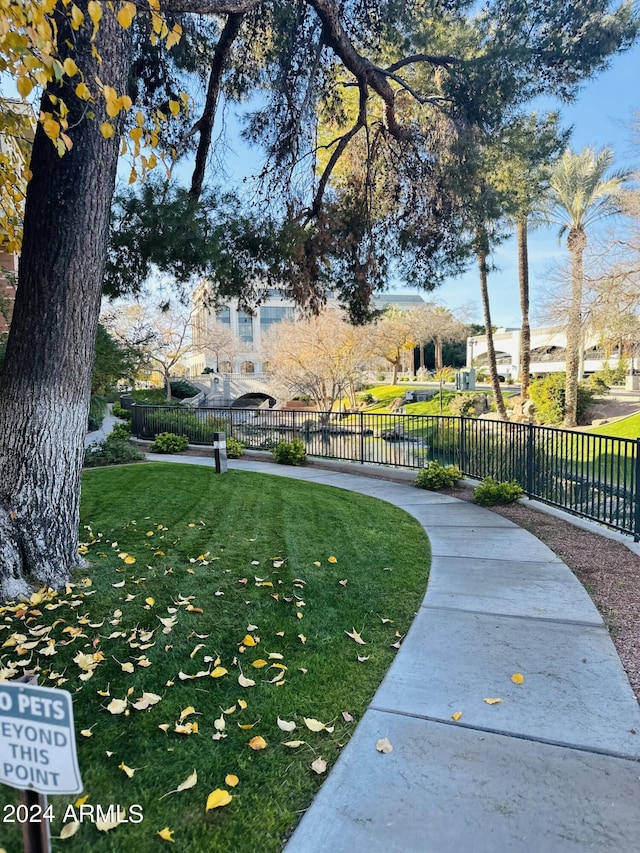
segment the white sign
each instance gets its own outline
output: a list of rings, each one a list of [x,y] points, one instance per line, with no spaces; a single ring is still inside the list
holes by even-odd
[[[66,691],[22,683],[0,681],[0,782],[19,789],[29,789],[45,794],[67,794],[80,792],[83,788],[77,759],[71,695]]]

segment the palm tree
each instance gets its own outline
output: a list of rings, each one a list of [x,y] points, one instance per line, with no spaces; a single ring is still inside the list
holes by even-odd
[[[587,147],[578,154],[568,149],[554,166],[551,174],[544,214],[546,222],[560,226],[559,240],[566,234],[571,264],[571,299],[567,319],[565,410],[564,426],[575,427],[577,414],[577,394],[581,360],[583,289],[584,276],[583,267],[583,257],[587,242],[586,228],[604,218],[621,212],[622,189],[632,175],[628,170],[620,170],[609,173],[614,157],[613,151],[607,147],[597,152],[591,147]]]

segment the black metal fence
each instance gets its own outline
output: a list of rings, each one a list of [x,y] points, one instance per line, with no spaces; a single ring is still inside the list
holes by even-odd
[[[444,416],[360,413],[341,415],[335,413],[284,410],[228,409],[187,409],[133,405],[132,410],[132,435],[142,439],[152,439],[159,432],[186,434],[191,444],[209,444],[215,431],[223,431],[244,443],[248,449],[270,450],[281,440],[302,439],[310,456],[409,468],[423,468],[428,461],[457,465],[465,475],[480,479],[490,476],[499,481],[517,480],[528,496],[640,538],[640,439],[626,439],[525,424]]]

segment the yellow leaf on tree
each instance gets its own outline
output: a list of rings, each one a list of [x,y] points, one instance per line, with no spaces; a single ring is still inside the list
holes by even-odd
[[[524,681],[524,676],[520,673],[516,673],[511,676],[511,678],[512,682],[516,684],[522,684]]]
[[[79,83],[76,87],[76,94],[81,101],[87,101],[91,100],[91,93],[87,87],[87,83]]]
[[[90,0],[87,7],[90,18],[95,27],[98,25],[102,17],[102,8],[100,3],[95,0]]]
[[[23,76],[17,79],[16,85],[19,93],[21,97],[26,98],[31,92],[33,88],[33,82],[29,77]]]
[[[67,57],[64,61],[63,66],[63,70],[67,76],[75,76],[78,72],[78,68],[75,62],[72,57]]]
[[[263,737],[258,735],[251,739],[248,744],[251,749],[255,751],[259,751],[265,749],[267,746],[267,742]]]
[[[180,106],[179,102],[173,100],[169,100],[169,107],[171,114],[175,116],[176,115],[180,112]]]
[[[168,826],[157,832],[157,835],[164,840],[174,843],[173,835],[173,831]]]
[[[44,121],[42,126],[45,133],[50,139],[55,140],[59,136],[60,132],[60,124],[52,118],[49,118]]]
[[[134,4],[130,2],[125,2],[117,13],[117,19],[119,24],[125,29],[129,28],[136,14],[136,8]]]
[[[216,789],[208,795],[206,806],[206,811],[227,805],[231,802],[232,798],[228,791],[221,789]]]
[[[84,20],[84,16],[81,10],[74,4],[71,10],[71,17],[72,25],[73,29],[78,30],[82,24]]]

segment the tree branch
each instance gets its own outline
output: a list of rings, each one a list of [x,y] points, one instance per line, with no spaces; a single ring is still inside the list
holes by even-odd
[[[211,144],[212,133],[224,69],[233,44],[239,32],[245,12],[229,14],[216,46],[212,63],[204,109],[201,117],[197,124],[200,135],[189,194],[192,199],[197,200],[201,196],[204,180],[206,164]]]

